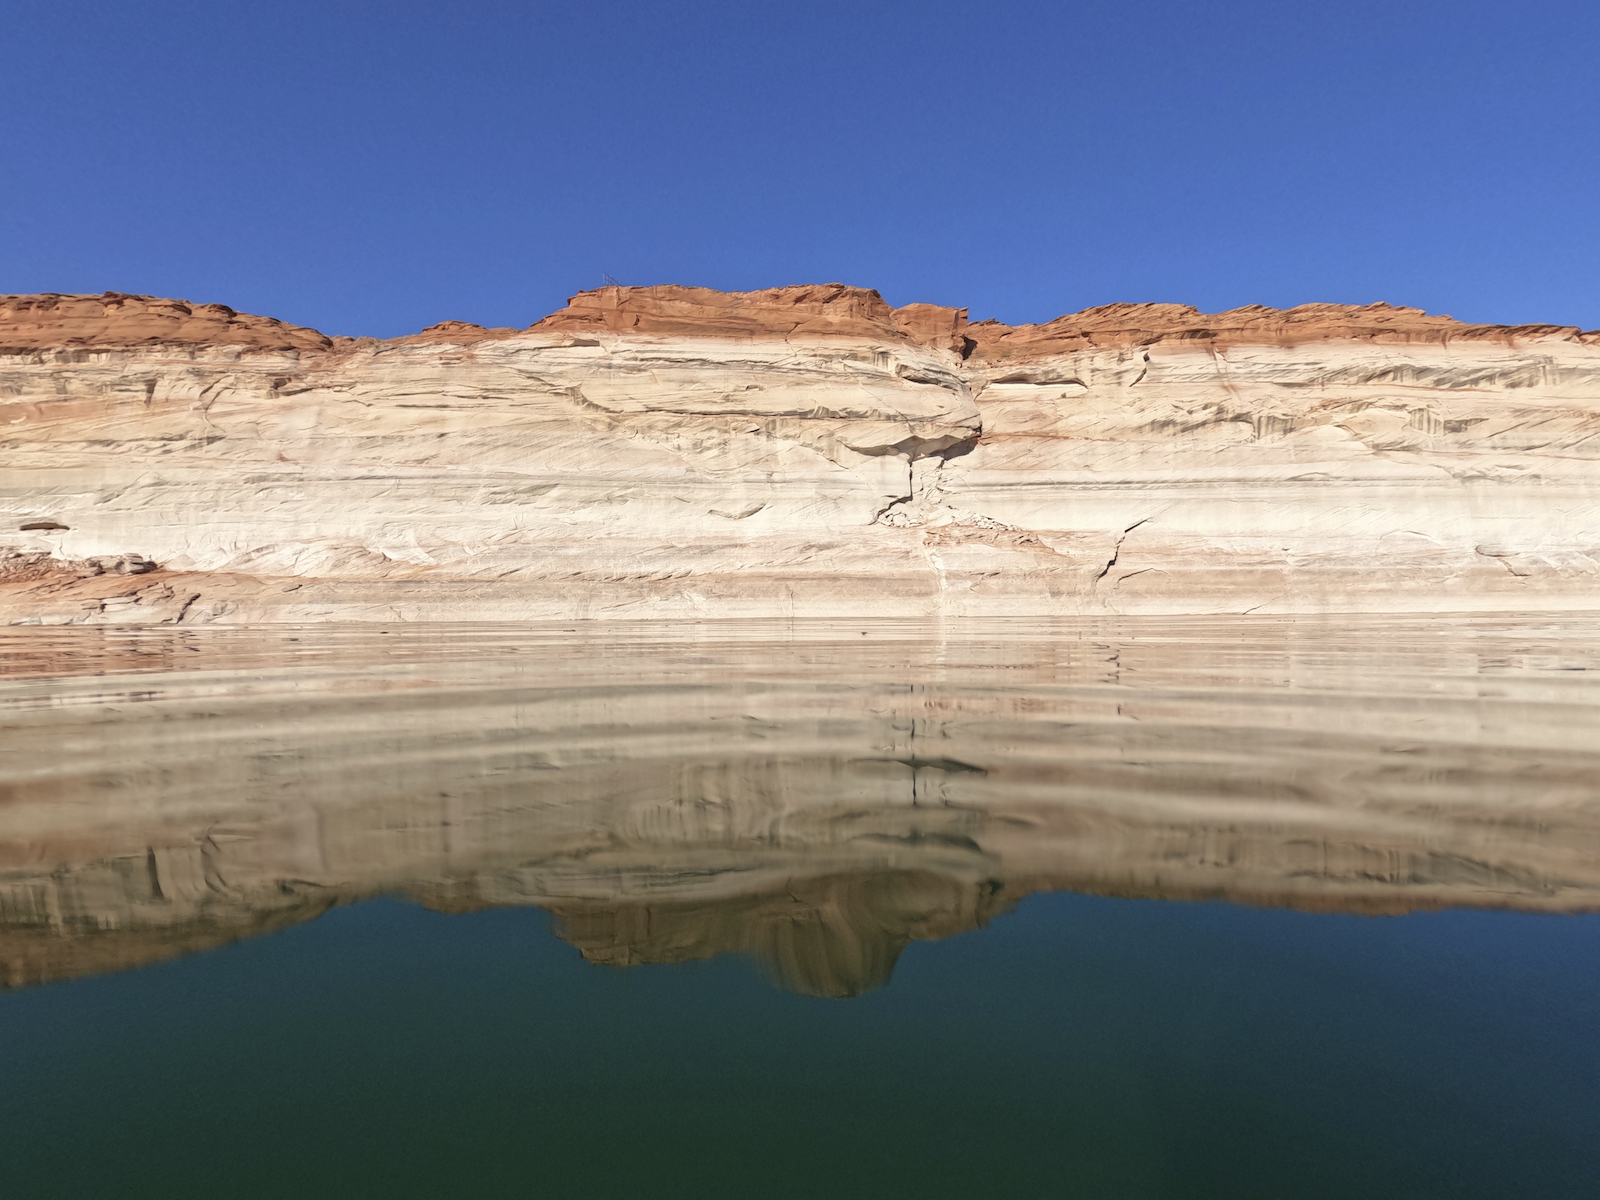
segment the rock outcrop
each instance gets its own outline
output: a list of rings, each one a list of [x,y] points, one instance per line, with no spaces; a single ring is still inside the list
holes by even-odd
[[[1034,326],[1009,327],[929,304],[892,308],[872,291],[830,284],[733,294],[690,288],[601,288],[523,331],[450,322],[392,341],[336,337],[211,305],[121,295],[0,297],[0,620],[33,624],[709,616],[1144,613],[1588,609],[1600,602],[1600,334],[1553,326],[1476,326],[1389,305],[1247,308],[1210,316],[1178,305],[1110,305]],[[120,574],[105,562],[155,564]]]

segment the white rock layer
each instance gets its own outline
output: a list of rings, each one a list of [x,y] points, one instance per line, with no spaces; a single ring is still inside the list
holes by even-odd
[[[0,618],[13,622],[156,622],[832,615],[1021,614],[1582,609],[1600,606],[1600,345],[1593,336],[1545,327],[1418,338],[1158,335],[1020,352],[959,336],[952,339],[834,328],[779,336],[538,326],[521,333],[452,326],[411,339],[291,345],[153,341],[113,346],[34,333],[0,354]]]

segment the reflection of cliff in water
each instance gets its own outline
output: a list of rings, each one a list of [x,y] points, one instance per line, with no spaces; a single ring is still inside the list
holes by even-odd
[[[905,945],[979,928],[1034,890],[1056,889],[1377,914],[1453,905],[1563,912],[1600,907],[1600,775],[1591,635],[1475,623],[1441,631],[1436,618],[1423,631],[1365,627],[1340,635],[1259,622],[1211,631],[1158,626],[1065,635],[763,641],[590,643],[480,630],[419,640],[337,630],[265,645],[230,634],[37,636],[0,692],[0,984],[15,986],[138,965],[272,931],[361,899],[398,893],[442,912],[537,905],[590,961],[619,966],[747,954],[779,985],[812,996],[850,996],[884,985]]]
[[[733,952],[749,955],[776,985],[800,994],[828,998],[854,996],[886,985],[902,951],[914,940],[939,939],[980,927],[1006,907],[997,881],[972,882],[929,871],[899,871],[790,880],[781,890],[739,897],[713,904],[688,902],[654,905],[564,905],[555,909],[558,932],[591,962],[620,966],[691,961]]]

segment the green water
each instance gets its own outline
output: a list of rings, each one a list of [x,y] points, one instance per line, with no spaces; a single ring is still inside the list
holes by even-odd
[[[0,735],[0,1194],[7,1196],[1590,1197],[1600,1193],[1600,764],[1593,643],[1584,629],[1534,622],[1306,630],[1281,624],[939,632],[756,631],[737,638],[525,630],[120,637],[73,631],[7,635]]]
[[[1600,1166],[1599,919],[1442,913],[1380,920],[1056,895],[1032,899],[982,933],[909,948],[889,988],[847,1003],[786,995],[734,960],[620,970],[593,967],[549,935],[542,914],[512,910],[446,917],[387,900],[337,911],[312,924],[183,962],[12,994],[0,1000],[7,1194],[60,1196],[813,1195],[1110,1197],[1591,1196]]]

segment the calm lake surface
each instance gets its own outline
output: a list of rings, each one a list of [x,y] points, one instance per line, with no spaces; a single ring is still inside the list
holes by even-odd
[[[1600,1177],[1600,619],[1524,616],[894,623],[0,630],[0,1196],[216,1196],[1596,1197]]]

